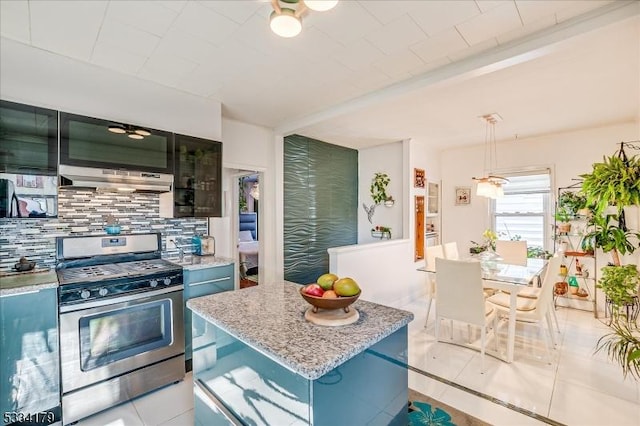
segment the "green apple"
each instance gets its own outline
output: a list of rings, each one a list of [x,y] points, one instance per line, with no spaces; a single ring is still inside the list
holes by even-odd
[[[338,296],[353,296],[359,293],[360,289],[357,283],[352,278],[346,277],[338,280],[334,283],[333,288],[335,292]]]
[[[332,287],[335,281],[339,278],[337,275],[331,273],[327,273],[322,275],[317,279],[317,284],[324,290],[328,290],[332,289]]]

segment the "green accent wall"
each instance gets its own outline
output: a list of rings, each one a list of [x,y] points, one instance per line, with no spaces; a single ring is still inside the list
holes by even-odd
[[[335,145],[298,135],[284,137],[284,276],[286,280],[303,284],[315,282],[318,276],[329,271],[329,260],[327,249],[332,247],[357,244],[358,164],[358,154],[356,150]]]

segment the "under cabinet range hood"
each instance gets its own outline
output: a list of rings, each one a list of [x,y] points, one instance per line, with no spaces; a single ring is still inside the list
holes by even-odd
[[[95,188],[98,189],[107,189],[115,191],[121,191],[168,192],[172,191],[173,181],[173,175],[153,172],[147,172],[74,166],[59,164],[60,187]]]

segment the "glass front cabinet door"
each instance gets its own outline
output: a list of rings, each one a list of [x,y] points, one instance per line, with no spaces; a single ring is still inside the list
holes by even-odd
[[[174,180],[174,217],[220,217],[222,212],[221,187],[222,155],[222,143],[218,142],[184,135],[175,134],[176,164]]]
[[[58,128],[58,117],[56,111],[2,100],[0,104],[0,218],[48,218],[57,216],[57,172],[58,150],[57,138]]]

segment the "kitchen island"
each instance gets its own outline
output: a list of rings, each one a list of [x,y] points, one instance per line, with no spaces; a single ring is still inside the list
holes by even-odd
[[[360,300],[351,306],[359,311],[359,320],[354,324],[336,327],[328,327],[311,324],[304,319],[304,313],[310,307],[299,294],[300,285],[288,282],[281,282],[189,300],[186,306],[193,311],[193,360],[196,425],[233,424],[238,421],[248,424],[391,424],[406,425],[408,380],[407,361],[407,324],[414,318],[412,313]]]

